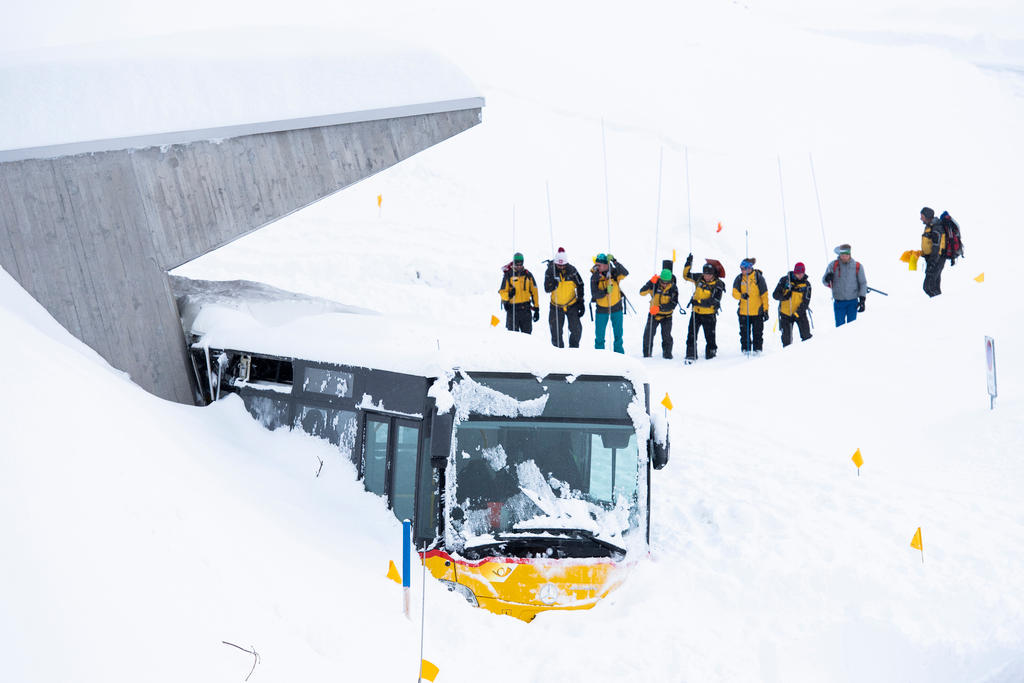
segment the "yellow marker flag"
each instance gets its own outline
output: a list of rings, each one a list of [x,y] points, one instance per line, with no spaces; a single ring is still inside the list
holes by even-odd
[[[864,461],[862,457],[860,449],[858,448],[853,455],[851,459],[858,469],[863,465]]]
[[[433,682],[439,672],[439,670],[437,666],[427,660],[423,659],[421,661],[421,680]]]
[[[917,549],[923,552],[922,530],[919,526],[916,531],[910,544],[912,548]]]
[[[396,566],[393,561],[389,561],[389,567],[387,575],[387,578],[392,580],[400,584],[402,583],[401,577],[399,572]]]
[[[673,405],[667,392],[664,398],[660,403],[668,410],[673,410]]]
[[[490,322],[491,326],[496,326],[500,324],[500,319],[492,314],[491,320]]]
[[[676,251],[677,250],[673,249],[672,254],[672,258],[673,264],[676,260]]]
[[[378,208],[380,208],[382,204],[382,195],[380,194],[378,194],[377,199]]]
[[[983,271],[981,274],[980,274],[976,277],[973,279],[977,282],[980,283],[984,282],[985,278],[985,275]]]

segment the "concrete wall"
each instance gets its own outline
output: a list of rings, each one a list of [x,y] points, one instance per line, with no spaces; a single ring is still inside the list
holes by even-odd
[[[126,149],[52,158],[24,159],[0,163],[0,264],[62,324],[146,390],[170,400],[191,404],[195,399],[195,389],[178,314],[168,283],[167,271],[384,169],[481,121],[479,107],[459,110],[232,137],[218,142],[203,141],[133,150]]]

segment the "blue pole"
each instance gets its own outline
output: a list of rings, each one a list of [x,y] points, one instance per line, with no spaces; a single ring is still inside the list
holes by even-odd
[[[410,588],[411,562],[410,558],[411,554],[411,522],[408,520],[403,520],[403,544],[402,575],[403,588]]]
[[[403,520],[403,552],[402,563],[403,609],[404,613],[407,618],[411,618],[410,613],[411,558],[411,522],[408,520]]]

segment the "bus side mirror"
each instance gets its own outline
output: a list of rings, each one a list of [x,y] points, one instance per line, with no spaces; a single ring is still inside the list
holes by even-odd
[[[442,470],[446,467],[450,453],[454,418],[454,410],[450,410],[444,414],[433,413],[431,425],[431,435],[430,456],[434,467]]]
[[[666,466],[669,460],[670,450],[670,441],[666,426],[666,435],[664,444],[658,442],[655,437],[653,427],[651,432],[649,457],[655,470],[661,470]]]

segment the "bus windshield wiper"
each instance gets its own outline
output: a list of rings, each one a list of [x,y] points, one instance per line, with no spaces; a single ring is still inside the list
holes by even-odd
[[[512,529],[512,533],[526,535],[549,534],[556,537],[561,536],[581,540],[590,541],[614,553],[625,555],[627,550],[612,543],[597,537],[592,531],[586,529],[569,527],[538,527],[515,525]],[[510,536],[502,536],[502,540],[508,540]]]

